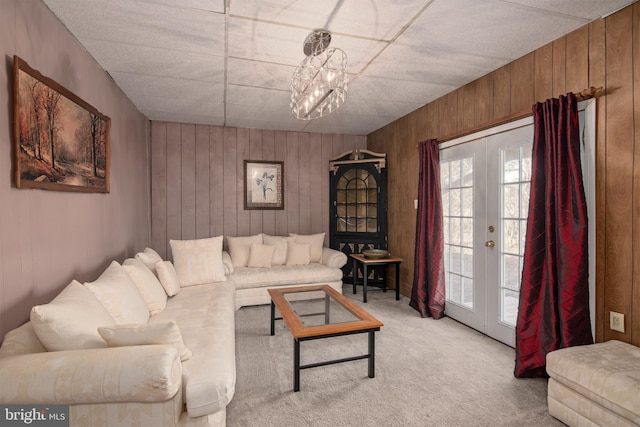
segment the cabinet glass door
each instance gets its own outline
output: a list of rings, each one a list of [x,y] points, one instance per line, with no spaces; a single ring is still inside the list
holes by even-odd
[[[378,185],[375,177],[367,169],[357,168],[346,170],[338,180],[336,188],[336,232],[374,233],[378,232]]]

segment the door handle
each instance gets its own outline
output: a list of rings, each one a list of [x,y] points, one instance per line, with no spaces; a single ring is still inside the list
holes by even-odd
[[[492,240],[488,240],[490,241],[486,241],[485,244],[486,247],[493,248],[495,246],[495,242]]]

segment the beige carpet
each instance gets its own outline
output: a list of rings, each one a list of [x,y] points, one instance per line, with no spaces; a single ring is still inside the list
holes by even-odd
[[[367,305],[361,303],[361,291],[354,297],[349,286],[344,286],[345,295],[352,297],[386,325],[376,335],[376,375],[374,379],[367,378],[367,360],[361,360],[310,369],[301,370],[301,391],[293,393],[293,341],[283,322],[276,323],[276,336],[269,336],[269,306],[242,307],[236,314],[237,382],[235,397],[227,408],[227,426],[532,426],[559,426],[564,425],[548,415],[546,400],[546,379],[517,379],[513,377],[514,350],[448,318],[437,320],[420,318],[417,312],[408,306],[408,297],[396,302],[393,292],[371,291]],[[367,345],[366,333],[352,336],[302,342],[301,347],[301,363],[306,364],[334,358],[347,357],[366,353]]]

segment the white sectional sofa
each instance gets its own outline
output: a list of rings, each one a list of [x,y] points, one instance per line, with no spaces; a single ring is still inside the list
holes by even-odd
[[[602,343],[565,348],[547,354],[547,372],[550,376],[548,386],[548,405],[550,414],[569,426],[640,426],[640,348],[615,340]]]
[[[73,281],[52,302],[32,308],[30,321],[7,333],[0,349],[0,404],[70,404],[70,426],[224,426],[226,422],[226,406],[234,396],[236,375],[235,356],[235,310],[244,305],[269,303],[267,288],[277,286],[296,286],[313,283],[328,283],[341,291],[341,267],[347,262],[346,256],[340,252],[317,246],[321,235],[278,237],[260,235],[228,239],[230,252],[222,251],[223,237],[185,241],[171,241],[173,263],[161,259],[156,252],[148,248],[120,264],[114,261],[96,281],[83,284]]]

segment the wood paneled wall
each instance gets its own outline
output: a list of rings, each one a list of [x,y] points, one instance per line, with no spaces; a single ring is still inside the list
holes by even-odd
[[[388,153],[389,175],[389,245],[391,252],[406,259],[402,267],[402,293],[410,296],[413,277],[415,234],[415,212],[412,199],[417,198],[418,153],[416,143],[429,138],[440,138],[469,130],[531,108],[532,104],[573,91],[580,91],[591,86],[605,88],[605,94],[597,100],[596,179],[596,223],[596,341],[618,339],[640,345],[640,4],[636,3],[606,18],[595,21],[439,99],[369,135],[368,149]],[[625,334],[609,330],[609,311],[625,313]]]
[[[170,257],[169,239],[192,239],[223,235],[228,236],[245,236],[263,232],[271,235],[326,233],[325,244],[329,242],[329,160],[342,152],[366,148],[366,136],[336,135],[223,127],[154,121],[151,126],[152,210],[151,233],[151,245],[162,256]],[[273,160],[284,161],[285,210],[244,210],[244,160]]]

